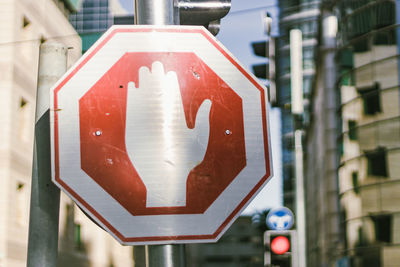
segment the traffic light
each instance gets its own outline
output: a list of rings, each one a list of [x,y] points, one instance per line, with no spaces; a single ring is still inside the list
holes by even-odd
[[[274,230],[272,231],[266,231],[264,238],[266,249],[266,255],[265,260],[266,266],[271,267],[295,267],[294,261],[296,256],[295,235],[295,231],[291,230],[279,231]]]
[[[260,42],[254,42],[251,44],[255,55],[262,57],[266,57],[266,58],[270,55],[266,54],[268,53],[267,45],[268,45],[267,41],[262,41]],[[268,63],[261,63],[263,64],[252,65],[253,72],[257,78],[267,79],[269,75],[268,74],[269,71],[267,71],[268,67]]]
[[[218,34],[220,27],[220,22],[221,18],[228,14],[231,7],[231,0],[178,0],[177,3],[179,11],[179,20],[181,25],[200,25],[204,26],[214,35]]]
[[[272,44],[271,36],[272,20],[271,15],[267,12],[264,17],[263,22],[265,30],[265,32],[269,38],[270,42],[265,41],[257,42],[252,43],[252,47],[255,55],[262,57],[268,58],[270,59],[272,53],[270,44]],[[269,79],[269,65],[266,63],[262,64],[252,65],[253,71],[253,72],[257,78]]]
[[[268,93],[270,102],[273,107],[277,106],[277,95],[276,91],[275,70],[275,38],[271,37],[272,19],[269,13],[266,13],[263,20],[264,24],[265,32],[268,36],[268,40],[255,42],[251,43],[254,54],[260,57],[263,57],[267,59],[265,63],[253,65],[252,67],[254,75],[259,78],[268,80]]]
[[[268,80],[268,87],[269,99],[272,106],[277,106],[277,95],[276,91],[275,70],[275,38],[269,37],[269,41],[262,41],[254,42],[251,44],[254,54],[258,56],[266,58],[266,62],[264,63],[252,65],[252,69],[255,76],[259,78]]]

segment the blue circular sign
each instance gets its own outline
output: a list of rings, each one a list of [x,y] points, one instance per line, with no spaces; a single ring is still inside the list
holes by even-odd
[[[266,222],[268,226],[271,230],[288,230],[293,226],[294,220],[294,216],[291,210],[285,207],[281,207],[279,208],[275,208],[270,211],[267,216],[266,221]]]

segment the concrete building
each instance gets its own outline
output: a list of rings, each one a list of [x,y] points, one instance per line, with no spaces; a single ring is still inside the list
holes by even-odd
[[[258,267],[264,266],[264,256],[263,233],[253,225],[251,217],[247,216],[241,216],[231,226],[218,242],[206,244],[186,244],[186,266],[191,267]]]
[[[340,75],[337,82],[340,95],[340,106],[338,110],[342,118],[339,143],[340,151],[339,183],[340,189],[340,200],[343,207],[343,228],[345,232],[346,245],[343,255],[352,266],[374,267],[385,266],[398,266],[400,261],[400,131],[399,57],[400,38],[398,25],[400,21],[400,0],[366,1],[343,1],[334,1],[341,24],[340,31],[339,50]]]
[[[32,174],[32,165],[35,101],[39,47],[40,43],[54,41],[61,42],[70,47],[68,55],[68,65],[70,66],[81,56],[81,41],[77,33],[67,20],[69,14],[77,8],[77,1],[61,0],[1,0],[0,23],[0,108],[1,112],[0,151],[1,162],[0,174],[0,267],[26,266],[30,193],[30,182]],[[132,248],[120,246],[115,240],[88,219],[66,196],[62,194],[60,214],[59,266],[133,266]]]
[[[305,170],[307,210],[307,224],[308,266],[331,266],[336,263],[340,266],[365,267],[398,266],[400,261],[400,197],[399,161],[400,157],[400,118],[399,69],[400,33],[398,27],[400,20],[400,1],[394,0],[368,1],[342,0],[330,1],[323,1],[320,23],[319,46],[316,77],[311,96],[310,109],[310,121],[305,130]],[[333,10],[336,14],[339,22],[339,30],[336,39],[336,50],[332,28],[326,27]],[[334,57],[336,53],[336,68]]]

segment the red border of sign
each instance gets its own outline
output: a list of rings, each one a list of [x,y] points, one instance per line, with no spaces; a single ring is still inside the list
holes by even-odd
[[[242,68],[217,42],[215,39],[208,34],[201,28],[182,29],[174,28],[116,28],[109,33],[78,65],[63,80],[54,90],[54,110],[58,111],[58,103],[57,94],[64,85],[92,58],[115,34],[123,32],[168,32],[191,33],[196,33],[201,34],[213,45],[261,92],[261,103],[262,111],[266,169],[268,172],[255,186],[217,229],[214,234],[206,235],[191,235],[169,236],[137,237],[125,237],[119,232],[104,218],[92,207],[85,201],[71,188],[61,180],[59,166],[58,114],[54,111],[54,145],[55,151],[54,155],[55,175],[55,180],[74,198],[81,204],[92,214],[101,221],[104,226],[112,232],[124,243],[154,241],[152,242],[174,240],[215,240],[236,215],[251,198],[255,193],[266,181],[271,176],[269,148],[267,129],[267,122],[265,96],[264,90],[247,71]]]

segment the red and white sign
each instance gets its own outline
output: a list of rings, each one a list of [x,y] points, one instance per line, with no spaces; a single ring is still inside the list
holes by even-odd
[[[268,133],[266,89],[248,72],[237,61],[217,40],[202,27],[163,26],[114,26],[70,69],[51,91],[52,177],[54,182],[99,224],[123,244],[153,244],[216,241],[269,179],[272,175]]]

